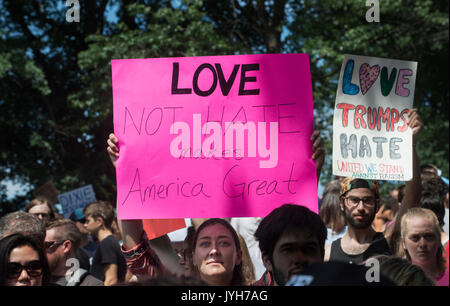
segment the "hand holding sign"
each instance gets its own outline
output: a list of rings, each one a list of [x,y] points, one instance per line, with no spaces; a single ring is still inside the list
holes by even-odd
[[[316,163],[317,175],[317,179],[319,179],[320,175],[325,159],[325,153],[326,153],[320,133],[319,131],[314,131],[310,138],[313,144],[312,150],[313,152],[312,158]],[[110,133],[107,143],[108,144],[107,151],[108,154],[114,167],[116,166],[116,162],[119,157],[119,153],[118,140],[116,136],[112,133]]]
[[[408,114],[408,119],[407,123],[410,128],[412,129],[413,139],[413,143],[415,144],[416,139],[423,127],[424,126],[420,119],[417,109],[411,109]]]
[[[317,176],[317,180],[319,179],[322,167],[324,163],[325,157],[325,148],[323,147],[323,143],[319,131],[314,131],[311,137],[311,140],[313,144],[313,154],[312,159],[316,161]]]
[[[118,140],[114,134],[112,133],[111,132],[107,141],[108,146],[107,149],[108,154],[114,167],[116,167],[116,163],[117,159],[119,156],[119,150],[117,146]]]
[[[312,93],[308,54],[272,54],[179,58],[112,60],[112,69],[114,113],[114,135],[109,136],[108,153],[117,170],[118,216],[125,219],[144,218],[186,218],[263,216],[284,202],[297,203],[308,207],[313,211],[317,211],[317,198],[316,161],[320,172],[324,153],[318,133],[313,136],[313,112]]]

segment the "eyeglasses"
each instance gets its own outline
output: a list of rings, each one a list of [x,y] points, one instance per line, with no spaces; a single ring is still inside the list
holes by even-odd
[[[47,251],[51,248],[55,246],[56,247],[64,243],[67,240],[64,240],[60,241],[45,241],[44,244],[45,248]]]
[[[45,220],[49,220],[50,218],[50,214],[46,213],[31,213],[33,214],[39,218]]]
[[[358,206],[361,201],[362,201],[364,206],[368,208],[372,208],[375,206],[376,202],[375,198],[371,197],[360,198],[352,196],[347,197],[344,199],[347,199],[347,203],[353,208]]]
[[[42,275],[42,265],[40,261],[36,260],[37,261],[32,261],[28,262],[24,265],[15,262],[11,262],[7,264],[7,277],[10,279],[17,279],[21,274],[24,269],[26,270],[29,276],[33,277],[37,277],[41,275]]]

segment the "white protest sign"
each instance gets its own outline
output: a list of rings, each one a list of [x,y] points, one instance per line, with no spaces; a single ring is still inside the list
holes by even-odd
[[[333,129],[333,174],[339,176],[378,180],[391,180],[406,181],[412,179],[412,130],[407,126],[408,112],[413,107],[414,93],[417,70],[417,62],[350,55],[346,55],[341,68],[334,112]]]

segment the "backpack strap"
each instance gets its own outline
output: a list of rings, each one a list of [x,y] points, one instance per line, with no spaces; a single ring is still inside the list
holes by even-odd
[[[83,281],[89,274],[90,273],[86,270],[81,268],[76,271],[75,271],[71,277],[68,281],[66,285],[67,286],[79,286]]]

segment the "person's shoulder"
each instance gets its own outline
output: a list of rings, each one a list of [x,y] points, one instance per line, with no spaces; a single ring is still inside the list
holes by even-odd
[[[104,286],[104,283],[100,280],[92,275],[93,274],[88,273],[81,283],[80,282],[80,286]]]
[[[118,240],[112,235],[111,235],[107,237],[106,237],[101,241],[100,241],[98,246],[98,250],[103,253],[107,252],[116,251],[120,251],[120,245]]]
[[[375,232],[375,236],[374,234],[372,241],[374,242],[378,242],[383,241],[383,243],[386,239],[386,235],[385,232]]]
[[[113,241],[118,243],[118,241],[116,237],[112,234],[110,235],[109,235],[102,240],[105,241]]]
[[[115,236],[111,234],[112,235],[110,235],[106,237],[101,241],[99,245],[114,245],[120,246],[119,242]]]

